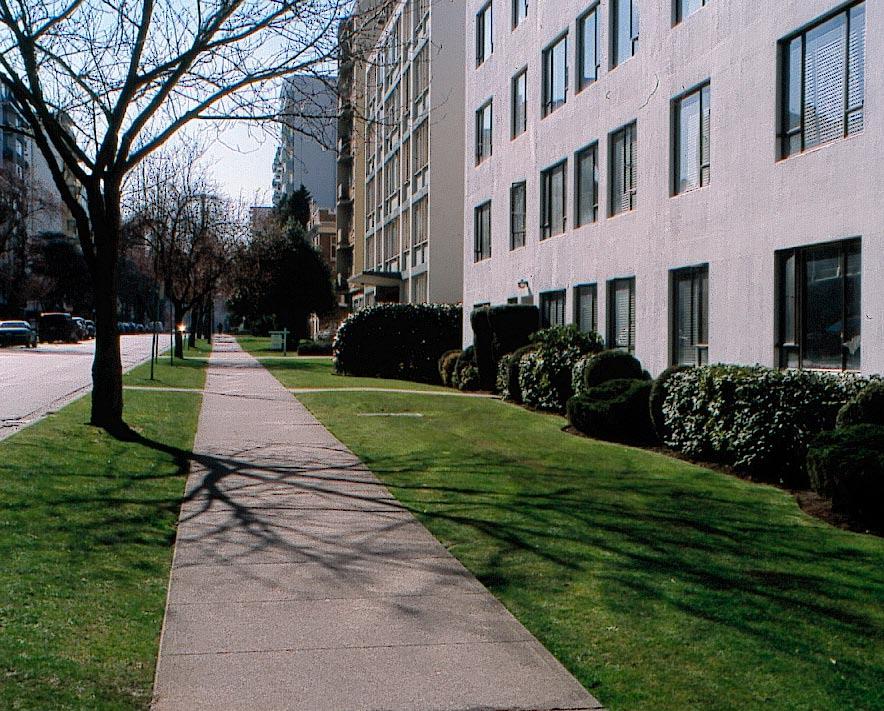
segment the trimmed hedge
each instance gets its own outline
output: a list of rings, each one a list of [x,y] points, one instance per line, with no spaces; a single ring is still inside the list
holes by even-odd
[[[440,377],[443,385],[449,387],[453,387],[452,379],[457,359],[460,355],[462,351],[459,349],[452,349],[444,353],[440,358],[438,362],[438,368]]]
[[[573,325],[552,327],[539,331],[532,336],[532,342],[537,345],[537,350],[523,357],[519,364],[519,386],[523,403],[539,409],[560,412],[564,412],[567,401],[573,395],[572,380],[572,371],[577,361],[587,354],[601,351],[603,347],[601,339],[597,334],[583,332]]]
[[[443,353],[459,347],[462,339],[462,310],[460,306],[429,304],[383,304],[359,311],[349,316],[339,328],[334,340],[335,369],[340,374],[412,380],[419,382],[436,383],[440,381],[438,362]]]
[[[582,394],[571,398],[567,404],[567,414],[569,423],[581,432],[597,439],[626,443],[651,443],[654,439],[648,405],[651,389],[651,382],[643,379],[615,379],[585,390]]]
[[[616,349],[599,352],[591,358],[584,369],[584,388],[592,388],[611,380],[628,379],[644,379],[641,363],[633,356],[625,351]]]
[[[813,439],[807,454],[807,468],[811,484],[818,493],[831,497],[833,510],[847,515],[856,521],[880,527],[884,521],[884,426],[871,424],[861,424],[841,429],[822,433]]]
[[[476,361],[483,389],[489,390],[494,387],[499,362],[502,357],[529,343],[530,336],[539,328],[539,309],[534,305],[508,304],[496,306],[486,306],[474,310],[470,317],[476,351]]]
[[[507,369],[507,399],[517,404],[523,403],[522,393],[519,380],[520,366],[523,357],[533,352],[537,349],[537,345],[533,344],[529,344],[514,351],[509,357]]]
[[[723,462],[759,478],[795,486],[807,486],[807,477],[804,467],[808,442],[816,433],[833,428],[838,410],[869,382],[855,376],[803,371],[780,371],[759,366],[754,367],[714,365],[696,367],[672,374],[668,380],[662,410],[667,434],[665,444],[691,457]]]
[[[475,358],[475,347],[469,346],[460,353],[456,359],[451,381],[453,387],[462,390],[478,390],[480,385]]]
[[[669,430],[666,424],[663,410],[663,406],[666,396],[668,383],[670,379],[674,374],[685,371],[693,366],[683,365],[674,365],[664,370],[654,381],[652,385],[649,403],[650,413],[651,420],[658,438],[662,441],[665,441],[669,435]]]
[[[333,346],[332,342],[328,341],[301,340],[298,345],[297,354],[303,356],[311,355],[322,356],[332,356]]]
[[[850,400],[839,410],[836,421],[839,428],[847,427],[860,424],[872,424],[884,426],[884,381],[874,380],[866,387]]]

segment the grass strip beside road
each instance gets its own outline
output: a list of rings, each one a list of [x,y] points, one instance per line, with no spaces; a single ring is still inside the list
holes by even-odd
[[[194,349],[189,350],[190,357],[186,351],[184,360],[176,358],[171,361],[169,352],[161,354],[154,367],[154,380],[150,380],[150,365],[149,361],[138,366],[124,376],[124,386],[153,387],[172,387],[202,389],[205,377],[205,369],[207,365],[207,352],[211,346],[204,341],[198,341],[199,352]],[[126,397],[127,403],[130,396],[127,392]]]
[[[299,395],[299,399],[379,476],[411,511],[610,709],[864,709],[884,709],[884,540],[839,530],[803,514],[789,494],[646,451],[580,438],[560,431],[565,420],[491,400],[348,392]],[[423,417],[362,418],[364,412],[422,413]]]
[[[149,705],[177,519],[187,468],[186,459],[168,449],[191,451],[202,399],[191,393],[129,391],[125,392],[125,420],[145,438],[145,442],[121,442],[88,425],[89,395],[0,443],[0,615],[0,709],[146,709]],[[164,383],[203,387],[205,365],[172,368],[161,360],[157,373]],[[140,376],[137,370],[125,377],[126,384],[135,384]]]

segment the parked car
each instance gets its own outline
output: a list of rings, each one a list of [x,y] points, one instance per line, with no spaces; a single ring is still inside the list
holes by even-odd
[[[77,330],[78,336],[78,340],[86,340],[89,338],[88,329],[86,325],[85,319],[81,317],[72,317],[72,321],[73,321]]]
[[[90,338],[94,338],[96,334],[96,327],[94,321],[86,319],[85,323],[87,330],[87,336]]]
[[[59,341],[71,343],[75,343],[79,340],[78,335],[78,328],[69,313],[61,312],[49,312],[47,313],[41,313],[38,322],[38,331],[39,339],[44,342],[50,342]]]
[[[36,348],[38,339],[36,332],[27,321],[0,321],[0,347],[6,346],[23,345],[29,348]]]

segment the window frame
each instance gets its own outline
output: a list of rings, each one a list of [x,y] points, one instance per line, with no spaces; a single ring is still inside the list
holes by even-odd
[[[673,14],[674,20],[673,25],[679,24],[689,17],[701,11],[711,0],[701,0],[700,8],[687,14],[683,14],[682,7],[684,0],[674,0],[674,9]]]
[[[703,365],[708,364],[709,340],[709,263],[704,263],[670,270],[670,365]],[[691,292],[693,297],[694,280],[698,279],[704,275],[706,280],[706,292],[700,296],[705,300],[700,305],[700,314],[697,318],[703,325],[703,332],[705,342],[695,336],[695,341],[692,346],[695,352],[694,363],[681,363],[679,356],[679,346],[678,331],[680,307],[678,285],[680,280],[687,279],[691,281]],[[696,316],[692,308],[691,313],[692,322]]]
[[[493,53],[494,49],[493,34],[493,17],[492,0],[488,0],[479,10],[476,14],[475,27],[475,43],[476,67],[478,68],[488,60]],[[486,44],[489,52],[485,54]]]
[[[529,0],[512,0],[511,7],[511,20],[512,22],[511,29],[514,30],[521,25],[523,21],[527,20],[528,14]],[[524,14],[521,20],[519,18],[518,8],[522,6]]]
[[[621,349],[631,354],[635,354],[636,328],[636,276],[612,278],[607,281],[607,312],[606,344],[609,349]],[[628,283],[630,287],[629,308],[627,329],[628,337],[628,343],[626,347],[615,345],[615,328],[614,317],[615,311],[613,307],[616,288],[622,282]]]
[[[510,251],[524,247],[527,242],[527,182],[524,180],[512,183],[510,187]],[[514,198],[517,190],[521,189],[522,199],[522,211],[521,215],[522,225],[520,232],[515,229],[515,222],[516,214]],[[521,244],[516,244],[516,235],[521,233]]]
[[[598,292],[597,283],[578,284],[573,287],[574,304],[573,305],[573,323],[580,329],[581,324],[580,321],[581,301],[583,290],[588,290],[592,297],[591,324],[590,330],[585,332],[598,332]]]
[[[479,166],[493,155],[493,98],[489,98],[476,110],[475,115],[474,127],[475,133],[475,165]],[[484,129],[484,119],[486,110],[488,113],[488,120],[489,126],[487,152],[485,152]]]
[[[528,119],[528,84],[527,82],[528,70],[527,64],[513,76],[511,80],[511,140],[519,137],[527,131]],[[517,124],[519,116],[517,112],[516,93],[517,84],[520,79],[523,81],[524,91],[524,99],[522,103],[522,123],[520,131]]]
[[[567,302],[567,289],[553,289],[545,291],[539,293],[539,305],[541,324],[541,328],[547,328],[553,326],[564,326],[567,322],[566,316]],[[549,317],[552,305],[555,305],[555,312],[561,314],[561,322],[554,323]]]
[[[608,153],[609,165],[608,181],[609,185],[608,195],[609,205],[608,218],[634,211],[637,206],[637,192],[638,182],[635,168],[638,149],[637,130],[637,120],[634,120],[609,133],[609,149]],[[629,194],[629,207],[621,210],[615,210],[616,203],[614,194],[615,184],[613,178],[616,165],[615,158],[617,138],[620,134],[624,134],[632,131],[635,146],[631,161],[627,164],[625,148],[627,144],[624,138],[624,148],[623,165],[624,177],[623,181],[624,189],[624,194]],[[625,175],[629,165],[631,187],[627,190]]]
[[[489,199],[478,205],[474,209],[474,264],[491,258],[492,251],[491,246],[491,218],[492,220],[491,207],[492,201]],[[481,218],[486,209],[488,216],[488,234],[484,235],[484,230],[480,230]]]
[[[542,50],[541,62],[542,74],[541,101],[541,114],[544,119],[568,102],[569,77],[568,56],[568,29],[561,33]],[[551,96],[554,74],[554,65],[553,61],[554,51],[561,42],[565,42],[562,54],[564,59],[563,96],[562,100],[558,102],[554,101]]]
[[[795,31],[779,40],[777,53],[779,77],[778,88],[779,109],[777,138],[778,142],[778,159],[783,160],[802,154],[806,151],[826,145],[853,135],[849,133],[849,115],[859,112],[863,114],[863,127],[858,133],[865,131],[865,92],[866,44],[868,23],[864,8],[864,27],[866,31],[863,46],[863,98],[859,105],[850,105],[850,69],[851,65],[850,42],[851,14],[855,8],[866,4],[866,0],[854,0],[816,18]],[[806,144],[806,54],[808,33],[830,21],[840,15],[845,15],[845,57],[843,98],[842,133],[841,138],[817,144],[808,148]],[[789,106],[790,72],[789,50],[792,43],[799,38],[801,43],[800,87],[799,91],[800,107],[800,116],[797,128],[789,129]],[[796,151],[791,150],[790,141],[796,134],[800,139],[800,146]]]
[[[579,93],[598,80],[601,72],[601,67],[599,47],[600,35],[599,27],[601,8],[601,4],[598,0],[577,18],[576,27],[577,40],[576,45],[576,71],[577,80],[575,93]],[[589,16],[595,14],[595,77],[589,80],[585,80],[585,54],[584,50],[585,44],[585,22]]]
[[[637,54],[640,32],[639,15],[637,5],[638,0],[610,0],[609,6],[610,21],[609,25],[610,35],[610,69],[613,69],[629,60]],[[630,53],[621,60],[618,56],[619,45],[618,36],[618,16],[621,2],[628,2],[630,8],[629,12],[630,26],[629,30],[630,42]]]
[[[574,155],[574,228],[592,224],[598,221],[599,203],[599,181],[598,141],[594,141],[580,149]],[[581,157],[590,152],[593,156],[593,184],[592,207],[592,219],[585,222],[581,220],[581,198],[582,192],[580,188],[582,175],[581,166]]]
[[[707,79],[679,95],[672,100],[672,121],[673,129],[672,142],[673,146],[672,177],[672,197],[706,187],[711,183],[711,80]],[[679,189],[681,177],[681,112],[682,102],[695,95],[699,96],[699,123],[697,152],[698,176],[698,183],[694,188]],[[704,145],[703,128],[704,91],[707,95],[710,108],[710,121],[707,151],[708,160],[704,163],[703,158]],[[704,169],[708,177],[704,183]]]
[[[540,178],[540,242],[564,233],[567,229],[567,169],[568,159],[564,158],[541,171]],[[562,223],[560,231],[553,231],[552,215],[546,213],[551,212],[552,204],[552,176],[560,170],[562,171]]]

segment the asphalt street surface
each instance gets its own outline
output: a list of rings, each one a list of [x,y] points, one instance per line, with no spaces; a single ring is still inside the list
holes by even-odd
[[[0,348],[0,440],[63,406],[91,389],[91,372],[94,350],[94,339],[76,344],[40,344],[36,350],[19,347]],[[121,349],[124,372],[149,358],[151,347],[151,334],[121,336]],[[168,348],[168,343],[161,340],[161,348]]]

